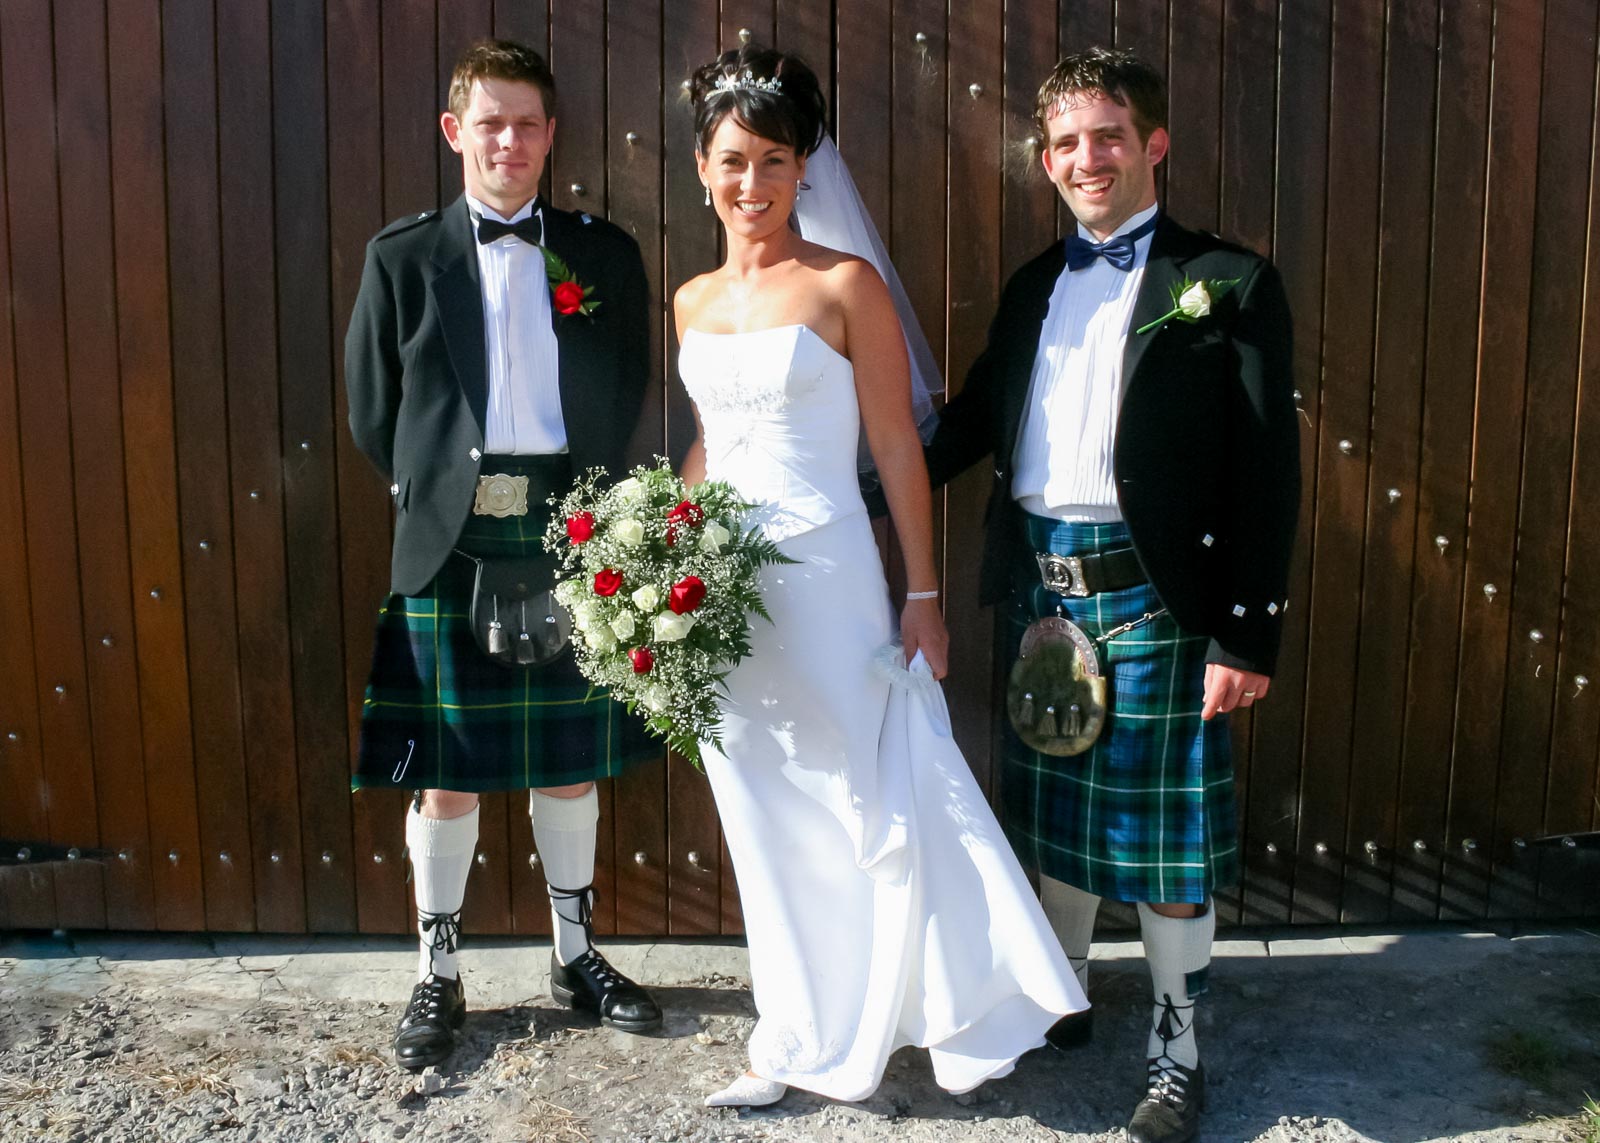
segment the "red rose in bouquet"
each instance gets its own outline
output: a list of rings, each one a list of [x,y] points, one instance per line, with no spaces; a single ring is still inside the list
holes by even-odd
[[[576,281],[564,281],[555,286],[553,293],[553,303],[558,312],[564,315],[569,315],[579,312],[583,306],[584,296],[584,289]]]
[[[623,583],[623,573],[608,567],[595,574],[593,587],[595,594],[606,597],[614,596]]]
[[[702,525],[706,518],[706,513],[700,505],[686,499],[679,502],[667,515],[668,526],[666,536],[668,546],[675,545],[680,531],[685,528],[696,528]]]
[[[670,588],[668,604],[671,611],[679,615],[694,611],[704,600],[707,590],[702,580],[695,576],[688,575]]]
[[[628,655],[634,674],[644,674],[649,672],[654,664],[653,656],[649,649],[641,646],[628,651]]]
[[[566,533],[571,543],[575,545],[583,543],[592,537],[594,530],[594,518],[592,513],[586,511],[569,516],[566,521]]]

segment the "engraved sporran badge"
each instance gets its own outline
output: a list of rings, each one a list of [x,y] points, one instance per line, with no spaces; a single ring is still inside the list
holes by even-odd
[[[1031,749],[1053,756],[1073,756],[1089,750],[1104,726],[1107,707],[1107,681],[1101,674],[1094,644],[1085,632],[1063,616],[1048,616],[1031,623],[1022,636],[1019,656],[1010,673],[1006,698],[1008,719],[1021,740]]]
[[[528,509],[529,476],[524,475],[493,474],[480,477],[473,508],[474,514],[501,517],[527,515]]]

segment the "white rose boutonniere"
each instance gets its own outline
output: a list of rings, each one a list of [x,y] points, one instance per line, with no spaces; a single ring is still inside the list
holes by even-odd
[[[1225,296],[1241,279],[1203,279],[1193,282],[1186,276],[1181,284],[1175,283],[1171,285],[1172,310],[1134,331],[1137,336],[1158,329],[1170,320],[1194,323],[1210,315],[1216,302]]]

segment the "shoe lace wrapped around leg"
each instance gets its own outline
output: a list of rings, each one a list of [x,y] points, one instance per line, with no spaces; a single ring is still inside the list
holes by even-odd
[[[573,900],[577,901],[578,916],[576,922],[584,928],[587,944],[591,950],[594,945],[592,919],[593,908],[597,900],[597,893],[591,885],[575,889],[564,889],[547,883],[548,895],[552,903],[556,904],[559,912],[559,903]]]
[[[1163,1003],[1160,1016],[1153,1030],[1163,1043],[1163,1052],[1149,1061],[1147,1100],[1179,1107],[1188,1099],[1190,1071],[1169,1055],[1168,1049],[1171,1043],[1191,1031],[1194,1004],[1177,1005],[1169,993],[1163,995]]]
[[[419,925],[429,939],[430,978],[435,953],[442,951],[452,955],[456,953],[461,929],[461,911],[450,913],[430,913],[419,911]]]

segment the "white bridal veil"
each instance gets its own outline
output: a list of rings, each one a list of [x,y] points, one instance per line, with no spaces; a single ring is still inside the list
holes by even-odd
[[[824,134],[821,145],[807,160],[804,191],[797,198],[794,214],[804,239],[869,260],[887,284],[900,319],[910,360],[912,413],[925,440],[931,436],[935,423],[932,395],[944,392],[938,364],[891,260],[850,175],[831,138]]]

